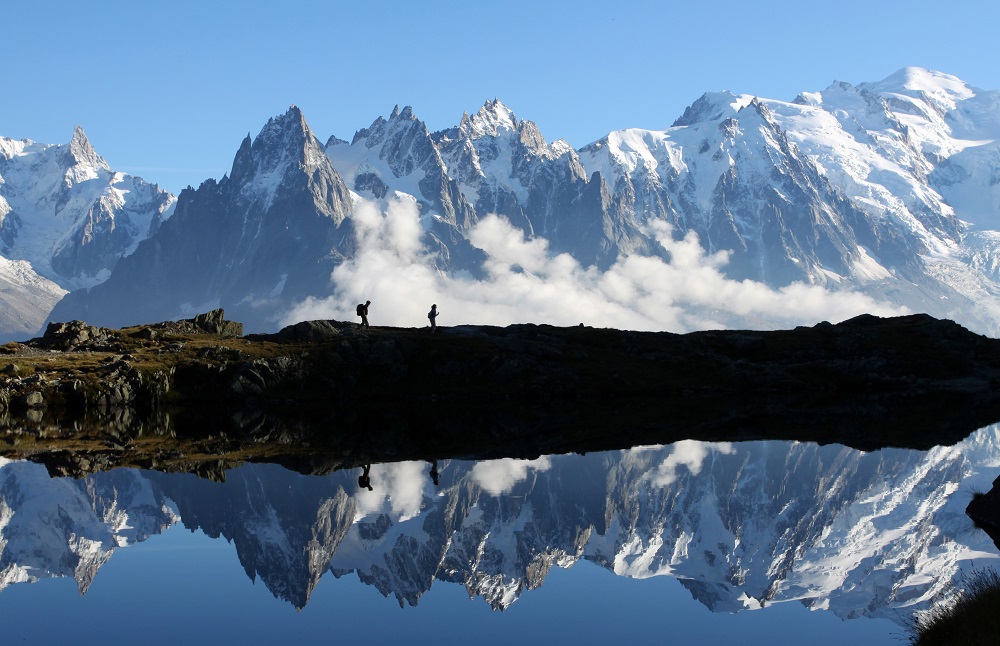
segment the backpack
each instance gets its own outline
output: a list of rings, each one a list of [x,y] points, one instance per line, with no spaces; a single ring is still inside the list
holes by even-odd
[[[357,315],[362,317],[365,313],[365,308],[364,304],[358,304],[357,307]]]

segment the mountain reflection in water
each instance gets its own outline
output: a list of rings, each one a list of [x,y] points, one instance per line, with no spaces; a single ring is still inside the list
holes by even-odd
[[[642,579],[664,575],[676,578],[692,597],[712,611],[728,613],[791,601],[847,619],[865,616],[888,618],[899,624],[939,596],[958,573],[996,563],[997,549],[986,534],[973,528],[964,511],[973,490],[986,490],[1000,470],[998,426],[990,426],[954,446],[922,451],[888,449],[866,453],[840,446],[785,442],[705,443],[694,441],[602,453],[479,462],[449,460],[370,465],[368,491],[361,468],[308,477],[273,465],[247,465],[228,471],[225,483],[213,482],[193,475],[117,469],[80,479],[50,478],[44,467],[30,462],[3,462],[0,476],[0,587],[52,577],[73,577],[84,594],[118,549],[157,537],[176,524],[231,543],[248,578],[261,581],[275,598],[304,609],[321,579],[335,577],[337,586],[370,586],[404,606],[416,606],[434,584],[464,588],[477,602],[503,610],[545,583],[554,566],[569,568],[585,560],[623,577]]]

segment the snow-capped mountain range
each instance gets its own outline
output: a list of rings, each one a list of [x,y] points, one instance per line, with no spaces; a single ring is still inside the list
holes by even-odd
[[[428,462],[372,465],[372,492],[357,485],[358,470],[309,477],[272,465],[247,465],[227,472],[225,483],[191,476],[119,469],[78,480],[49,478],[41,465],[8,462],[0,470],[0,586],[48,577],[75,577],[82,592],[115,550],[149,538],[174,523],[231,542],[249,579],[260,579],[277,598],[302,608],[322,576],[355,577],[404,605],[415,605],[433,585],[461,585],[495,609],[504,609],[544,582],[551,569],[589,561],[625,577],[673,576],[712,611],[734,612],[792,600],[842,617],[878,616],[900,621],[939,597],[958,573],[997,561],[997,548],[963,513],[972,490],[985,488],[1000,471],[999,429],[992,425],[955,446],[921,451],[890,449],[866,453],[840,446],[789,442],[707,443],[692,441],[604,453],[543,457],[535,461],[439,462],[440,486],[431,483]]]
[[[568,254],[582,267],[604,272],[625,258],[648,257],[675,264],[680,252],[664,242],[694,239],[729,281],[751,281],[778,290],[797,284],[865,294],[887,305],[954,319],[973,330],[996,335],[1000,330],[1000,91],[977,90],[951,75],[909,67],[877,83],[835,83],[822,92],[805,92],[789,102],[719,91],[701,96],[666,130],[621,129],[576,151],[563,140],[547,141],[537,127],[495,98],[451,128],[432,133],[411,108],[395,109],[346,141],[332,136],[322,145],[297,108],[270,120],[258,136],[244,141],[227,176],[184,191],[176,200],[143,181],[110,171],[78,129],[68,147],[0,140],[0,238],[4,258],[27,261],[36,273],[70,292],[48,317],[114,326],[187,316],[219,305],[251,331],[276,329],[298,304],[344,291],[349,315],[353,293],[330,279],[336,268],[371,249],[370,222],[358,205],[372,203],[385,212],[395,203],[411,204],[420,211],[416,229],[389,232],[394,245],[405,234],[410,255],[442,275],[477,277],[488,292],[490,253],[473,233],[486,216],[497,213],[527,240],[544,240],[549,255]],[[733,325],[769,325],[768,318],[736,312],[718,319]],[[514,262],[514,270],[532,274],[532,269]]]
[[[81,128],[77,127],[68,145],[51,145],[0,137],[0,293],[4,311],[0,316],[0,337],[35,334],[55,303],[69,290],[98,284],[108,277],[120,258],[133,252],[140,241],[155,232],[161,222],[170,216],[177,200],[174,196],[140,178],[113,171],[104,159],[97,154]]]

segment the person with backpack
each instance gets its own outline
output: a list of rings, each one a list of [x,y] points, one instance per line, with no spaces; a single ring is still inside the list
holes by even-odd
[[[366,463],[363,467],[363,472],[358,479],[358,483],[360,488],[365,488],[370,491],[373,491],[373,487],[371,483],[370,477],[370,473],[371,465]]]
[[[427,315],[430,322],[431,332],[433,333],[437,331],[436,322],[436,317],[438,316],[437,305],[433,304],[430,310]]]
[[[372,301],[368,300],[363,304],[357,304],[357,315],[361,317],[361,322],[360,326],[366,328],[370,327],[368,319],[368,307]]]

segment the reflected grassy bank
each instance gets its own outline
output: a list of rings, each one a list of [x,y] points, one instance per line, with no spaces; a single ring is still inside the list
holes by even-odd
[[[996,644],[1000,633],[1000,575],[993,568],[977,571],[963,578],[956,586],[952,595],[929,610],[915,615],[910,644],[916,646],[948,646],[959,644],[966,646],[990,646]]]

